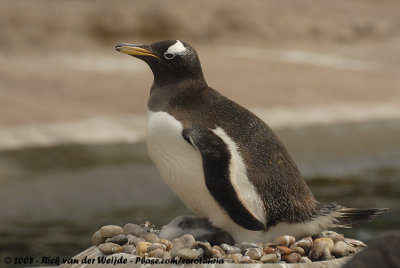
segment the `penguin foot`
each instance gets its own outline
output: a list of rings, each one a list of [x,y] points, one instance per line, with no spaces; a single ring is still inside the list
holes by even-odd
[[[233,245],[235,242],[232,236],[227,232],[215,227],[205,218],[183,215],[184,216],[179,216],[174,219],[167,225],[163,226],[160,232],[159,237],[171,241],[176,238],[178,238],[186,234],[191,234],[197,241],[208,242],[212,245],[219,245],[224,243],[226,244]]]

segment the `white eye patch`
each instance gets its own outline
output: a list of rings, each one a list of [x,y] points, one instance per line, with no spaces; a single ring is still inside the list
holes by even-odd
[[[174,45],[170,46],[164,54],[164,57],[167,59],[171,59],[175,57],[177,55],[181,55],[185,54],[185,53],[187,49],[180,40],[175,40],[177,41]]]

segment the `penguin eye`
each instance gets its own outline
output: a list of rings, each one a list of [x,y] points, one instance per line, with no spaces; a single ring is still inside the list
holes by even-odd
[[[175,57],[176,55],[172,53],[166,52],[165,54],[164,52],[164,57],[169,60]]]

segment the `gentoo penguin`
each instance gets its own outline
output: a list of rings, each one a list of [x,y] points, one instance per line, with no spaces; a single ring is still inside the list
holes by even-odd
[[[281,235],[291,235],[297,238],[307,235],[313,235],[329,228],[350,226],[356,223],[369,220],[381,213],[384,209],[364,209],[346,208],[334,203],[319,203],[312,194],[294,162],[279,139],[265,123],[250,111],[222,95],[207,85],[196,51],[187,43],[177,40],[167,40],[147,45],[117,44],[116,50],[140,59],[146,62],[152,70],[154,78],[148,103],[148,117],[147,142],[149,154],[165,182],[186,206],[202,218],[208,219],[214,227],[229,233],[237,243],[244,242],[269,241]]]

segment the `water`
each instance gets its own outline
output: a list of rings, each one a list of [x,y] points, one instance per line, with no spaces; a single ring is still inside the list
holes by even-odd
[[[107,224],[123,225],[128,222],[139,223],[150,220],[159,227],[165,224],[175,216],[190,213],[164,184],[148,157],[144,143],[131,143],[101,145],[63,145],[46,148],[29,148],[0,152],[0,219],[0,258],[7,256],[53,256],[70,257],[90,246],[91,235],[101,226]],[[284,129],[277,132],[298,164],[316,198],[322,202],[336,202],[349,207],[386,207],[390,209],[387,213],[370,223],[362,224],[352,229],[339,229],[341,233],[367,242],[383,234],[393,231],[399,231],[400,217],[400,170],[399,121],[385,121],[331,126],[316,126],[299,129]]]

